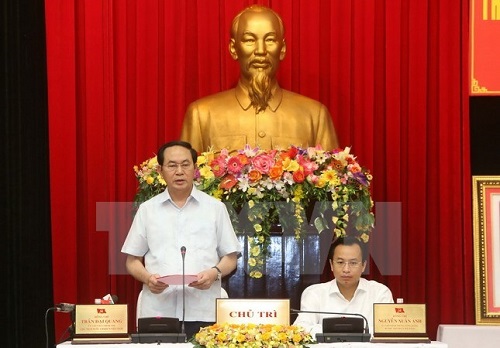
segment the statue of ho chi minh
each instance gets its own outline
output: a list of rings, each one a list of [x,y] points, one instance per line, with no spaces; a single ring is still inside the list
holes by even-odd
[[[253,5],[240,12],[233,20],[230,35],[229,50],[232,57],[240,63],[240,77],[236,87],[198,100],[189,105],[183,123],[181,139],[190,142],[197,151],[205,151],[210,147],[217,151],[226,148],[232,151],[242,149],[246,143],[264,149],[283,149],[292,145],[303,147],[321,145],[323,149],[330,150],[338,147],[338,141],[331,117],[326,107],[319,102],[308,97],[280,88],[276,78],[277,70],[286,53],[283,23],[279,15],[269,8],[259,5]]]

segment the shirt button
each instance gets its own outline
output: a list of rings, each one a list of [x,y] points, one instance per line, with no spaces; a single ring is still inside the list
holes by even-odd
[[[258,133],[259,137],[264,138],[266,135],[267,134],[263,131],[261,131]]]

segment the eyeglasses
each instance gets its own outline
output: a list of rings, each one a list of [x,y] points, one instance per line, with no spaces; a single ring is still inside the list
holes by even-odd
[[[358,267],[363,263],[360,261],[348,261],[340,260],[337,260],[333,261],[333,264],[339,268],[343,269],[347,264],[349,268],[353,268],[353,269]]]
[[[162,166],[164,167],[168,170],[166,171],[171,171],[171,172],[175,171],[179,168],[184,171],[189,169],[192,167],[192,163],[186,161],[181,163],[170,162],[167,164]]]

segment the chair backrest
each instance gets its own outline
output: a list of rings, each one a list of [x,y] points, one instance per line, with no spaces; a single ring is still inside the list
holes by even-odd
[[[136,306],[136,331],[138,331],[138,319],[143,316],[141,315],[142,311],[142,289],[139,293]]]

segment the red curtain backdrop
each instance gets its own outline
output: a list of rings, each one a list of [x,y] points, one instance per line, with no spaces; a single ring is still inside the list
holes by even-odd
[[[330,109],[342,146],[351,146],[361,163],[371,169],[374,177],[373,194],[375,202],[401,202],[402,234],[401,246],[385,241],[387,249],[402,247],[401,275],[385,276],[375,273],[370,276],[387,284],[395,296],[404,298],[406,302],[427,303],[429,335],[434,338],[438,323],[474,323],[474,309],[467,82],[468,0],[277,0],[273,1],[173,0],[46,0],[53,252],[55,302],[88,303],[108,293],[120,294],[120,302],[128,302],[133,312],[139,285],[131,277],[110,269],[128,228],[128,220],[114,234],[101,227],[96,215],[100,202],[132,202],[136,188],[133,166],[152,156],[160,144],[178,138],[184,112],[189,103],[203,96],[232,87],[238,78],[238,67],[227,51],[230,23],[235,14],[253,2],[268,5],[282,16],[286,27],[287,55],[280,69],[279,82],[286,88],[321,101]],[[57,318],[56,339],[67,325],[66,318]]]

